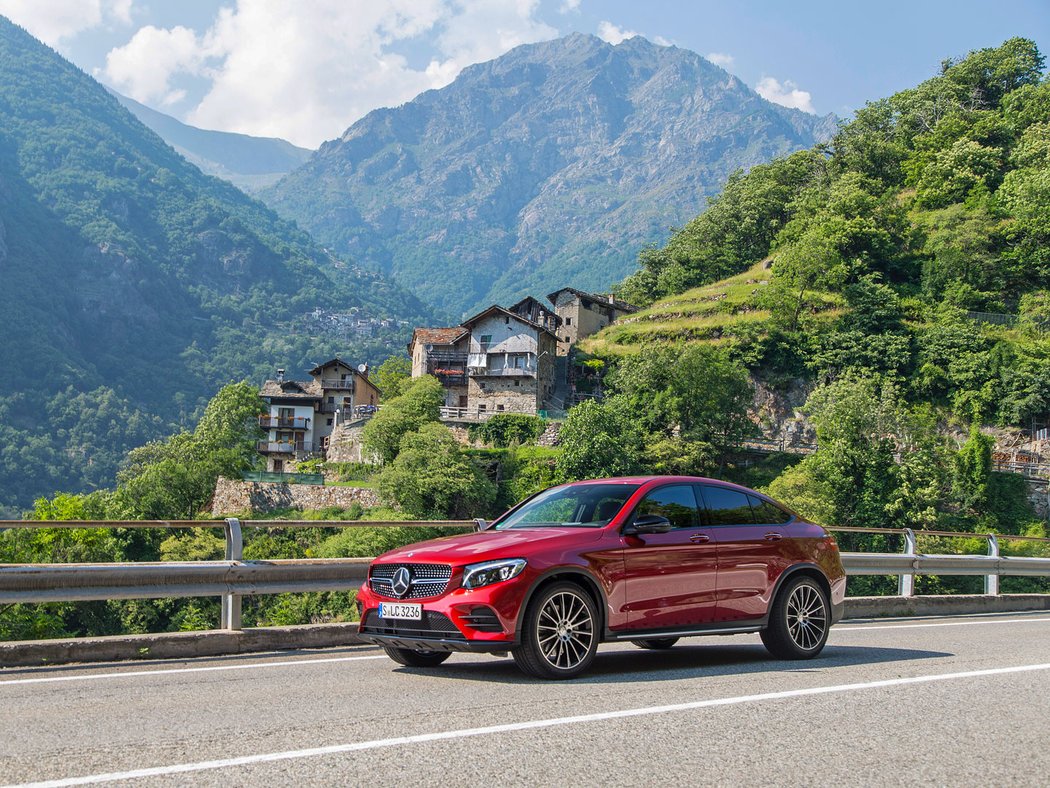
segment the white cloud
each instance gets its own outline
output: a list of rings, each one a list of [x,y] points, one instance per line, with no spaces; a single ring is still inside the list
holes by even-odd
[[[734,64],[735,60],[733,56],[729,54],[716,52],[713,52],[706,55],[706,59],[718,66],[724,69],[730,69]]]
[[[74,37],[82,31],[98,27],[105,23],[116,22],[129,25],[134,0],[50,0],[46,3],[39,0],[0,0],[0,13],[26,29],[33,35],[53,47],[58,47],[65,41]]]
[[[538,0],[369,0],[273,0],[266,2],[239,0],[234,7],[221,9],[210,29],[200,32],[176,28],[144,34],[145,27],[127,44],[110,52],[102,75],[118,89],[151,96],[153,101],[174,101],[181,81],[187,77],[205,78],[210,84],[202,100],[185,114],[185,120],[201,127],[280,137],[312,147],[339,134],[373,108],[402,104],[426,89],[442,87],[452,81],[464,66],[498,56],[514,46],[555,37],[558,31],[536,19]],[[402,52],[406,46],[418,49],[429,44],[423,55],[430,58],[426,66],[413,66]]]
[[[782,83],[773,77],[763,77],[755,87],[757,93],[764,98],[772,102],[786,107],[798,109],[811,114],[815,114],[811,94],[807,91],[800,90],[796,84],[790,80],[786,80]]]
[[[177,72],[198,73],[203,66],[205,55],[201,42],[192,30],[180,26],[169,29],[160,29],[150,25],[139,29],[127,45],[108,52],[104,73],[109,80],[133,98],[141,102],[157,102],[166,105],[176,103],[186,92],[171,87],[171,78]]]
[[[559,9],[559,13],[564,15],[566,14],[578,12],[582,0],[563,0],[563,1]]]
[[[638,32],[624,29],[619,27],[612,23],[607,21],[603,21],[599,23],[598,34],[600,38],[613,45],[617,45],[630,38],[640,35]]]

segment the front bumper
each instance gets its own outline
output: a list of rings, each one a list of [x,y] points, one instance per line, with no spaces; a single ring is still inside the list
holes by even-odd
[[[409,637],[397,635],[368,634],[362,633],[359,637],[365,642],[381,646],[420,651],[459,652],[488,653],[500,653],[508,651],[513,644],[505,642],[488,642],[470,641],[458,639],[444,639]]]
[[[423,619],[418,621],[381,619],[377,616],[380,602],[398,601],[377,594],[371,590],[366,582],[357,595],[361,618],[358,635],[366,642],[398,648],[435,651],[504,652],[517,645],[516,630],[518,613],[529,580],[520,576],[512,580],[476,589],[464,589],[458,585],[458,570],[453,575],[449,589],[439,596],[406,600],[423,605]]]

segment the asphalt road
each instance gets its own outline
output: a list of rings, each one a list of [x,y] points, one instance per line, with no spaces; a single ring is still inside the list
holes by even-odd
[[[510,659],[456,654],[441,667],[423,670],[398,667],[375,650],[365,647],[232,658],[0,670],[0,783],[180,785],[494,785],[825,785],[829,784],[1048,785],[1050,772],[1050,615],[1036,613],[972,617],[848,622],[835,627],[823,657],[803,664],[773,661],[754,635],[686,640],[668,652],[647,652],[628,645],[603,646],[590,675],[567,683],[525,679]]]

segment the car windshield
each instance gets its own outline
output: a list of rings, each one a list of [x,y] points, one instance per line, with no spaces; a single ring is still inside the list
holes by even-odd
[[[601,527],[607,525],[619,511],[630,496],[638,489],[638,485],[626,484],[588,484],[553,488],[541,493],[496,524],[495,529],[551,527]]]

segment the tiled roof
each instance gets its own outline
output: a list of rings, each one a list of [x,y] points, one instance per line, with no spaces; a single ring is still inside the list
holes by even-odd
[[[458,339],[468,332],[461,325],[460,327],[436,328],[416,328],[413,333],[413,343],[448,345],[452,344]]]
[[[287,380],[283,381],[267,380],[260,389],[260,397],[265,397],[292,399],[319,399],[322,395],[320,384],[316,381],[299,381]]]
[[[610,296],[609,294],[594,294],[568,287],[557,290],[546,297],[554,304],[558,295],[563,292],[570,292],[580,298],[587,299],[600,304],[613,307],[618,310],[629,313],[637,312],[639,308],[628,303]]]

